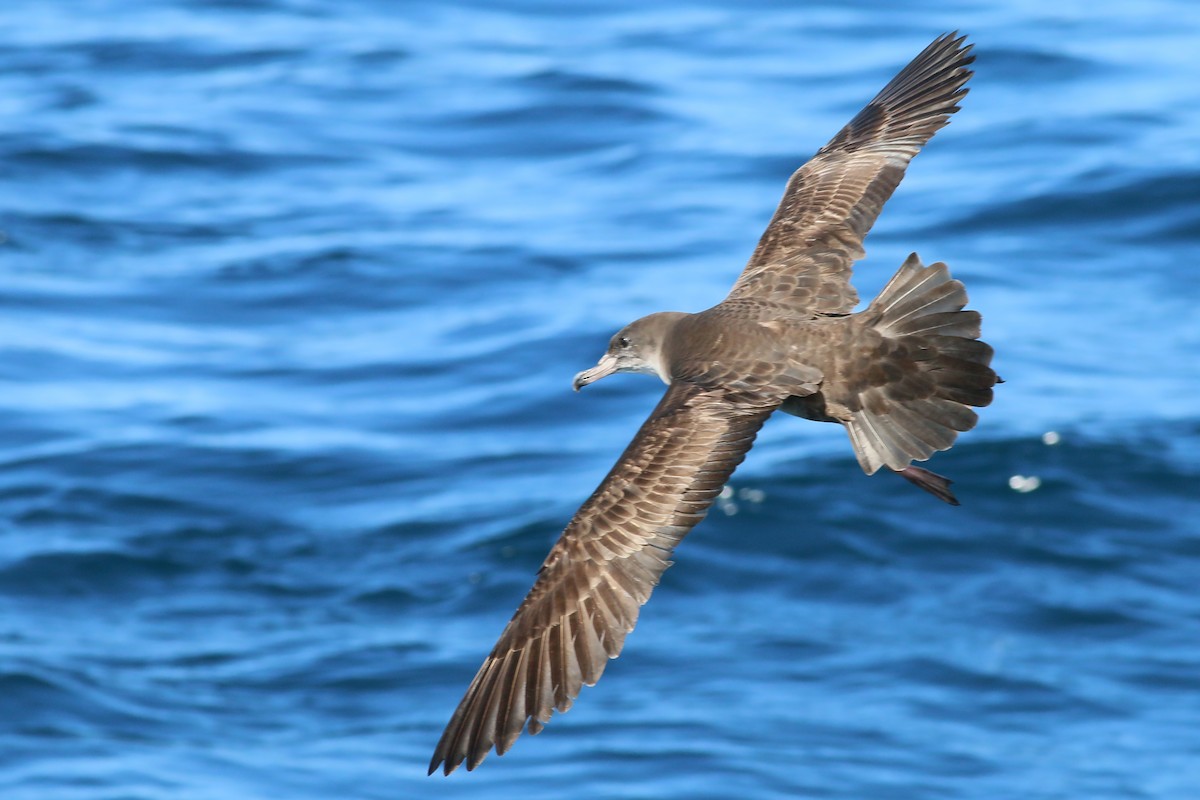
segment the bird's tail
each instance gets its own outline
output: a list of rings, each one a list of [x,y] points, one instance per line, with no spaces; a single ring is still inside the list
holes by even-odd
[[[990,367],[992,347],[979,340],[981,319],[977,311],[963,311],[968,298],[962,282],[952,279],[944,263],[925,266],[913,253],[861,316],[883,338],[864,383],[851,407],[851,417],[845,424],[863,470],[871,475],[883,466],[902,472],[915,460],[922,461],[952,445],[958,433],[976,425],[977,415],[970,407],[988,406],[998,377]]]

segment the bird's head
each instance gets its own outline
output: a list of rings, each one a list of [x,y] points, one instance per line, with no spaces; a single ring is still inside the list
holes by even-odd
[[[607,351],[595,366],[576,375],[573,381],[575,391],[608,375],[618,372],[632,372],[658,375],[665,383],[670,383],[670,376],[665,362],[663,350],[668,334],[679,320],[689,315],[679,312],[659,312],[639,319],[621,329],[611,338]]]

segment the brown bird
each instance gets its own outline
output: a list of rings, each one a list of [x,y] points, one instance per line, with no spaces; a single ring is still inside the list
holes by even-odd
[[[964,37],[946,33],[930,44],[790,179],[778,209],[728,298],[700,313],[659,312],[637,320],[616,333],[598,364],[574,377],[575,390],[618,371],[659,375],[669,388],[614,467],[573,518],[543,564],[532,587],[473,680],[436,747],[428,772],[475,768],[493,748],[505,754],[524,729],[536,735],[556,710],[566,712],[584,684],[594,685],[611,657],[615,659],[680,540],[701,520],[773,411],[844,425],[863,471],[871,475],[885,466],[946,501],[957,505],[945,478],[911,465],[953,445],[958,432],[974,427],[978,415],[968,407],[989,405],[997,378],[989,366],[993,349],[979,340],[981,315],[964,309],[968,296],[942,263],[924,266],[914,253],[864,311],[851,313],[859,297],[849,282],[852,262],[864,256],[862,241],[918,151],[957,112],[974,59]]]

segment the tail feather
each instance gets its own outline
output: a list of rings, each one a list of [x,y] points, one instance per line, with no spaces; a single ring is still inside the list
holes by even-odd
[[[948,449],[954,442],[957,431],[945,425],[943,421],[926,417],[917,413],[905,404],[893,406],[891,417],[898,429],[904,431],[928,450],[930,455],[935,451]]]
[[[950,311],[912,318],[892,325],[889,331],[891,335],[923,334],[974,339],[980,335],[981,316],[976,311]]]
[[[957,432],[967,431],[974,427],[978,419],[978,414],[969,407],[954,401],[939,397],[932,397],[910,401],[904,406],[932,423],[944,425]]]
[[[958,433],[974,427],[978,416],[971,408],[989,405],[997,378],[990,366],[993,350],[979,339],[981,318],[977,311],[963,311],[968,296],[961,282],[953,279],[942,262],[925,267],[913,253],[863,314],[864,321],[886,340],[875,355],[877,362],[863,372],[863,384],[847,405],[852,411],[845,424],[863,469],[870,475],[885,465],[897,472],[952,446]]]
[[[921,276],[907,296],[880,309],[888,319],[898,321],[919,318],[932,314],[957,312],[965,305],[966,297],[962,284],[956,281],[935,282],[942,278],[936,269],[931,268],[928,276]]]
[[[852,444],[863,468],[868,474],[873,474],[884,464],[879,455],[888,452],[889,447],[880,436],[875,427],[875,416],[868,414],[863,414],[846,423],[846,428],[850,436]]]
[[[926,315],[915,313],[916,306],[923,305],[947,292],[951,295],[949,306],[938,311],[958,311],[966,304],[966,295],[961,283],[955,281],[947,282],[948,272],[943,264],[936,264],[929,268],[925,268],[915,254],[911,254],[894,276],[888,282],[871,304],[872,308],[891,322],[900,322],[910,317],[922,317]],[[937,313],[932,308],[926,313]]]
[[[995,373],[988,366],[955,358],[943,358],[941,362],[941,373],[939,377],[939,396],[966,405],[979,407],[988,406],[992,402]]]
[[[985,365],[989,364],[993,354],[991,346],[974,338],[966,338],[958,336],[939,334],[934,335],[918,334],[924,336],[927,346],[941,357],[951,357],[966,362]],[[978,322],[974,328],[978,337]],[[957,313],[968,314],[975,313],[963,311]]]

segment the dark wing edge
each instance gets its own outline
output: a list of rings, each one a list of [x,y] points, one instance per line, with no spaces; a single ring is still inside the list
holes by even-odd
[[[475,676],[436,747],[428,770],[431,775],[442,765],[447,776],[465,761],[469,771],[480,764],[494,746],[502,756],[527,726],[531,735],[539,732],[555,711],[567,711],[583,685],[595,685],[610,658],[616,657],[665,568],[675,546],[699,522],[749,448],[775,405],[733,405],[724,392],[676,381],[667,392],[600,486],[577,512],[546,559],[533,586]]]
[[[857,292],[849,283],[853,261],[864,257],[862,242],[902,178],[909,162],[939,129],[945,126],[968,90],[964,85],[973,73],[967,67],[975,60],[965,36],[952,32],[938,37],[904,68],[850,122],[790,178],[782,200],[749,261],[730,293],[729,298],[750,297],[784,303],[797,309],[826,314],[849,313],[858,302]]]

